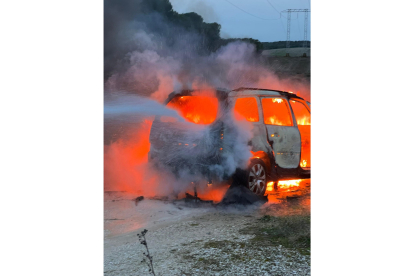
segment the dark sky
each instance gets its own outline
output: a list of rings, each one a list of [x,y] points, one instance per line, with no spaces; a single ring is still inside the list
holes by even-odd
[[[279,13],[287,9],[310,9],[310,0],[170,0],[175,10],[180,13],[191,12],[196,12],[203,16],[205,22],[216,22],[222,25],[221,36],[225,38],[232,37],[249,37],[257,39],[263,42],[286,40],[287,17],[287,13]],[[290,41],[303,40],[304,36],[304,13],[292,13],[291,22],[291,30]],[[310,40],[310,20],[311,16],[309,12],[308,27],[308,40]]]

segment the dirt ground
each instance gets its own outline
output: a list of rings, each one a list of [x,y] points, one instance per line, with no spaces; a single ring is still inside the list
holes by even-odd
[[[146,237],[151,255],[153,256],[155,275],[310,275],[310,180],[301,182],[300,187],[275,191],[268,194],[269,202],[263,205],[249,206],[230,206],[224,207],[211,204],[190,204],[183,201],[159,199],[145,199],[136,203],[134,199],[138,196],[119,192],[105,192],[104,203],[104,275],[151,275],[146,264],[142,262],[145,247],[141,245],[137,236],[144,228],[148,230]],[[291,233],[299,231],[296,236]]]

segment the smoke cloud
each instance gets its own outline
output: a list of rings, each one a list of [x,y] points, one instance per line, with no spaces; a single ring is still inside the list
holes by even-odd
[[[108,124],[112,122],[121,123],[135,123],[136,127],[129,130],[134,134],[127,138],[119,139],[109,145],[105,146],[105,190],[120,190],[132,192],[140,192],[147,195],[159,195],[178,194],[186,190],[191,182],[196,181],[201,182],[206,180],[201,171],[195,171],[182,165],[182,160],[186,160],[190,163],[203,162],[204,158],[214,150],[218,150],[217,144],[221,125],[198,125],[186,121],[175,111],[150,99],[123,93],[118,93],[106,99],[104,110],[105,120]],[[222,121],[226,132],[226,138],[221,146],[223,151],[221,161],[212,165],[207,163],[207,167],[202,169],[207,170],[209,174],[217,176],[219,181],[235,172],[236,168],[245,168],[251,155],[248,141],[252,138],[251,127],[247,122],[236,121],[230,112],[220,114],[218,119]],[[151,127],[153,132],[162,135],[164,139],[168,141],[168,150],[160,156],[158,165],[162,166],[156,169],[148,161],[148,153],[150,149],[149,139]],[[155,123],[162,124],[159,120],[153,121],[155,116],[162,116],[176,119],[176,123],[170,129],[164,123],[159,129]],[[196,150],[185,147],[180,147],[173,141],[177,136],[191,145],[199,145]],[[172,164],[181,168],[175,173],[167,167],[161,167],[166,164]]]

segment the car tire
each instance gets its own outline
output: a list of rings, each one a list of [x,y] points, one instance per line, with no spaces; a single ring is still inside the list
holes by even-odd
[[[241,186],[245,187],[257,195],[262,196],[265,194],[267,186],[267,178],[268,180],[266,168],[263,161],[259,159],[254,159],[250,164],[247,169],[242,169],[238,168],[232,177],[230,182],[232,187]],[[251,177],[250,173],[256,171],[258,167],[261,167],[263,171],[260,175],[262,176],[261,183],[262,184],[260,189],[258,189],[252,185]]]
[[[264,163],[264,162],[259,159],[254,159],[250,164],[248,168],[247,179],[247,188],[257,195],[262,196],[265,194],[267,186],[267,174],[266,167]]]

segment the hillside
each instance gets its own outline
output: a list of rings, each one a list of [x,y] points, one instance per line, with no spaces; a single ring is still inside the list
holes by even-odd
[[[292,57],[302,57],[305,52],[308,57],[312,54],[311,53],[310,48],[282,48],[278,49],[274,49],[264,50],[262,51],[262,55],[267,56],[286,56],[286,53],[289,53],[289,56]]]

